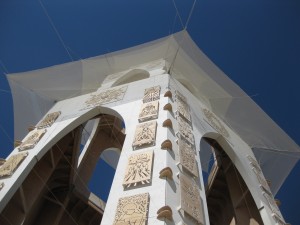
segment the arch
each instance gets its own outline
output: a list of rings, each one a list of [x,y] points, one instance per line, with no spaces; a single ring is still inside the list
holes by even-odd
[[[204,134],[200,141],[200,154],[204,147],[203,142],[206,142],[207,146],[211,148],[213,157],[210,158],[213,162],[207,176],[203,173],[203,177],[207,178],[206,187],[206,197],[209,216],[212,225],[229,224],[233,221],[237,221],[237,223],[242,225],[250,224],[251,221],[255,221],[255,224],[263,224],[262,218],[255,201],[247,183],[247,179],[243,178],[244,173],[244,169],[239,162],[239,158],[223,136],[216,133],[211,132]],[[222,201],[220,201],[220,192],[222,195]],[[203,157],[207,160],[208,157]]]
[[[150,77],[150,73],[148,71],[141,69],[133,69],[121,77],[112,84],[112,87],[119,86],[117,85],[122,85],[128,83],[134,82],[139,80],[146,79]]]

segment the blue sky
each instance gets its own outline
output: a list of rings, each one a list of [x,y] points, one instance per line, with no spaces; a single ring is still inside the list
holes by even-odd
[[[0,117],[0,157],[6,157],[12,149],[13,135],[12,102],[10,93],[5,74],[26,71],[45,67],[102,54],[129,47],[162,37],[182,29],[182,24],[185,26],[195,0],[130,0],[126,1],[116,0],[26,0],[0,0],[0,100],[1,104]],[[250,96],[257,102],[265,112],[299,144],[300,140],[299,117],[300,97],[299,93],[300,73],[300,1],[296,0],[197,0],[187,28],[192,38],[214,63],[218,66]],[[298,207],[300,183],[299,179],[300,165],[298,164],[285,183],[277,196],[282,202],[281,210],[287,221],[293,224],[299,224],[299,220],[296,216]],[[176,16],[177,9],[180,17]]]

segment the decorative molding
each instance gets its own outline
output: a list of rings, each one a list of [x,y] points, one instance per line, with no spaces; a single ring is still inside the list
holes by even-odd
[[[20,153],[10,156],[9,158],[0,168],[0,179],[12,176],[15,171],[26,157],[27,157],[28,153],[29,152],[22,152],[24,153]]]
[[[142,105],[139,116],[139,122],[142,122],[147,120],[156,119],[158,118],[158,115],[159,103],[158,101],[154,101],[152,102],[146,103],[142,104]]]
[[[159,86],[155,86],[150,88],[145,89],[144,93],[143,102],[144,103],[150,102],[153,101],[160,99],[160,91],[161,87]]]
[[[18,145],[19,151],[22,151],[34,148],[36,145],[40,140],[46,132],[48,130],[44,129],[40,129],[42,130],[37,130],[30,132],[28,137],[26,138],[24,142],[23,141],[19,147]]]
[[[149,194],[147,193],[143,193],[145,194],[140,194],[132,196],[120,198],[118,202],[115,218],[113,225],[133,224],[140,225],[147,225],[148,219],[147,217],[149,205]]]
[[[5,184],[3,183],[5,182],[1,182],[0,185],[0,192],[2,190]]]
[[[172,92],[169,90],[165,92],[164,97],[167,97],[172,98]]]
[[[160,171],[160,175],[159,178],[164,178],[173,179],[173,172],[171,168],[170,167],[166,167],[164,168]]]
[[[204,220],[203,209],[200,197],[200,194],[198,190],[199,189],[198,187],[193,180],[189,178],[183,174],[180,174],[179,178],[180,180],[181,207],[184,211],[185,212],[193,218],[200,224],[204,224]]]
[[[137,184],[141,184],[150,183],[151,180],[153,159],[153,151],[147,151],[149,152],[145,152],[132,155],[129,157],[127,166],[123,183],[123,186],[128,187],[132,185],[136,186]]]
[[[163,127],[167,127],[171,129],[173,128],[172,121],[170,119],[166,119],[163,123],[162,127],[163,125]]]
[[[198,171],[197,162],[195,158],[195,152],[190,145],[189,145],[180,139],[179,140],[179,147],[180,163],[185,169],[193,175],[193,176],[198,177]]]
[[[190,143],[191,143],[193,146],[195,142],[193,133],[192,132],[192,127],[185,121],[180,117],[177,117],[179,127],[179,131],[180,135]]]
[[[163,108],[163,110],[169,110],[167,111],[172,112],[172,105],[169,103],[167,103]]]
[[[223,124],[216,115],[207,109],[203,108],[202,109],[202,113],[203,111],[204,115],[208,121],[209,124],[218,132],[222,135],[227,138],[229,138],[229,132],[228,132]]]
[[[161,149],[166,150],[172,150],[172,142],[168,139],[164,141],[163,141],[161,145]]]
[[[89,99],[85,101],[86,107],[82,109],[87,109],[91,108],[104,104],[106,104],[122,100],[124,96],[127,89],[127,86],[122,86],[124,87],[115,88],[106,90],[99,93],[95,93],[91,94]]]
[[[179,97],[176,101],[177,103],[177,107],[178,113],[188,121],[191,122],[191,118],[190,111],[188,104],[180,99]]]
[[[46,115],[46,116],[37,126],[38,129],[46,128],[52,126],[57,119],[61,114],[61,111],[56,111],[58,112],[53,112]]]
[[[161,219],[159,220],[165,219],[165,218],[169,220],[173,220],[173,219],[172,215],[173,216],[171,207],[167,205],[168,206],[164,206],[160,208],[157,212],[157,219]]]
[[[138,125],[136,128],[135,135],[133,143],[133,146],[134,148],[139,147],[146,145],[154,145],[155,143],[156,133],[156,129],[157,125],[156,121],[149,121],[151,122],[146,122]]]

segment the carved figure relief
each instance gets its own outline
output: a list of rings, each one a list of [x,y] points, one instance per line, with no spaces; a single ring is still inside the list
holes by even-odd
[[[152,119],[157,119],[158,117],[159,102],[158,101],[155,101],[147,103],[142,104],[142,105],[139,116],[139,122],[141,122]]]
[[[202,108],[204,115],[208,121],[209,124],[218,132],[225,137],[229,138],[229,134],[228,132],[222,123],[217,117],[214,113],[210,112],[208,109]]]
[[[149,202],[149,194],[147,193],[143,193],[145,194],[140,194],[132,196],[120,198],[118,202],[117,211],[115,217],[115,219],[113,225],[146,225],[148,220],[147,216],[148,212]]]
[[[155,144],[156,130],[157,125],[156,121],[153,121],[144,123],[138,125],[136,129],[135,134],[133,145],[133,147],[139,147],[145,145],[153,145]]]
[[[0,184],[0,192],[4,186],[4,183],[2,181]]]
[[[177,89],[175,93],[176,93],[176,97],[177,101],[179,99],[182,101],[187,102],[187,100],[185,96],[181,94]]]
[[[129,187],[132,185],[136,186],[137,184],[141,184],[150,183],[151,179],[152,169],[153,155],[153,151],[150,151],[146,152],[132,155],[129,157],[127,166],[123,183],[123,186]]]
[[[160,88],[161,90],[160,86],[156,86],[149,88],[145,89],[144,93],[143,102],[144,103],[150,102],[153,101],[160,99]]]
[[[189,178],[183,174],[180,174],[179,179],[180,177],[181,203],[181,207],[184,211],[185,212],[193,218],[199,223],[204,224],[204,218],[201,200],[200,198],[200,194],[198,190],[198,187],[193,180]]]
[[[54,123],[61,113],[62,112],[58,111],[56,112],[50,113],[46,115],[46,116],[37,126],[38,129],[46,128],[52,126],[53,122]]]
[[[21,151],[22,151],[34,148],[36,145],[40,140],[46,132],[48,130],[44,129],[39,129],[41,130],[36,130],[29,133],[30,134],[20,146],[18,146],[20,152]]]
[[[14,172],[19,166],[23,160],[27,157],[28,153],[29,152],[22,152],[24,153],[20,153],[10,156],[10,157],[0,168],[0,178],[4,178],[12,176]]]
[[[194,136],[192,132],[192,127],[185,121],[180,117],[178,117],[177,120],[178,120],[179,130],[180,135],[184,138],[190,143],[193,145],[194,145],[195,139],[194,141]]]
[[[103,91],[97,94],[91,94],[91,97],[87,100],[85,102],[86,106],[85,109],[94,107],[98,106],[102,104],[107,104],[113,102],[122,100],[124,96],[127,89],[127,86],[124,87],[116,88]]]
[[[197,162],[195,158],[195,151],[192,149],[193,148],[179,138],[179,148],[180,162],[183,167],[193,175],[193,176],[198,177],[198,171]]]
[[[183,101],[179,98],[178,100],[177,98],[177,109],[179,114],[183,117],[190,122],[191,122],[191,117],[188,104],[187,103]]]

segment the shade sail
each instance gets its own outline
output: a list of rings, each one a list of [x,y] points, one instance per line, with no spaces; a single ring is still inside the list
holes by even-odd
[[[7,76],[13,95],[15,126],[15,139],[23,138],[29,125],[37,123],[55,102],[94,91],[101,86],[107,76],[142,64],[161,59],[166,61],[167,69],[173,78],[179,81],[230,127],[252,148],[262,167],[266,176],[272,179],[272,189],[275,194],[300,156],[299,147],[253,100],[232,81],[215,65],[211,62],[197,46],[185,30],[172,35],[150,42],[130,48],[107,54],[38,70],[14,74],[8,74]],[[272,163],[273,159],[278,162],[275,167]]]

